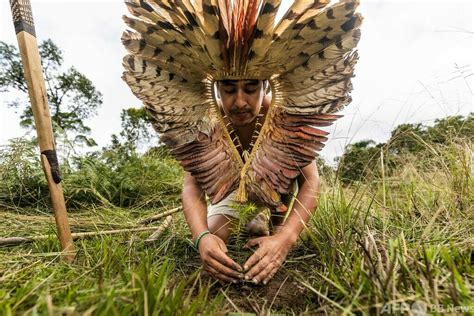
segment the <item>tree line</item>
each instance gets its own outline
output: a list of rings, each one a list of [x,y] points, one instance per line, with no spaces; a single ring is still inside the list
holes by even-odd
[[[377,143],[372,140],[365,140],[350,144],[346,147],[342,156],[337,158],[339,175],[343,183],[347,184],[358,181],[383,177],[382,162],[385,167],[386,175],[390,176],[391,171],[399,169],[407,160],[416,160],[420,164],[429,163],[431,155],[436,155],[435,147],[444,146],[449,146],[461,142],[468,142],[474,140],[474,113],[471,113],[467,116],[457,115],[435,120],[434,124],[431,126],[424,125],[420,123],[408,123],[397,126],[391,133],[391,137],[385,142]]]

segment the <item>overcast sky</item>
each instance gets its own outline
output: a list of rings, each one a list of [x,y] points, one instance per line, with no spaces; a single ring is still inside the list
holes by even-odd
[[[364,17],[361,40],[359,44],[360,59],[357,65],[354,81],[353,102],[342,112],[345,116],[329,129],[331,138],[321,154],[329,161],[341,153],[346,144],[363,139],[372,139],[384,142],[390,135],[390,131],[399,124],[409,122],[432,123],[436,118],[473,112],[474,17],[474,1],[363,1],[359,9]],[[120,17],[127,12],[122,1],[59,1],[31,0],[37,35],[39,40],[50,38],[64,51],[64,59],[67,66],[73,65],[90,79],[103,94],[104,102],[97,116],[87,122],[92,129],[92,136],[102,147],[109,142],[111,134],[120,132],[120,109],[140,106],[139,100],[135,98],[120,77],[122,71],[121,60],[125,52],[120,41],[121,33],[126,28]],[[25,131],[18,127],[19,118],[13,109],[7,108],[5,103],[6,95],[0,95],[0,145],[5,144],[9,138],[22,136]],[[8,0],[0,3],[0,40],[17,45]]]

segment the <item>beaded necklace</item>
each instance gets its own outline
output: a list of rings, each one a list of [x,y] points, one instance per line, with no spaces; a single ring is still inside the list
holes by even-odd
[[[264,116],[262,112],[263,106],[262,106],[258,115],[257,116],[256,120],[252,134],[251,140],[247,148],[244,148],[234,128],[232,123],[227,115],[222,116],[226,123],[225,125],[228,130],[234,145],[239,151],[244,162],[245,163],[248,159],[257,138],[260,132],[260,128],[262,125],[262,120]]]

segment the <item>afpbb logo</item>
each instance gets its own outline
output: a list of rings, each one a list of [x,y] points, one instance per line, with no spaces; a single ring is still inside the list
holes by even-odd
[[[411,314],[415,316],[420,316],[432,314],[445,313],[449,313],[460,314],[465,313],[474,312],[474,306],[457,306],[451,305],[443,306],[445,305],[427,304],[425,301],[417,300],[412,303],[402,302],[391,302],[384,304],[380,312],[382,314]]]

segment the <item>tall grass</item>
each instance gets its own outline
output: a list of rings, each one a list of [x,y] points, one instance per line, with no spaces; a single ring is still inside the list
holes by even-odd
[[[319,304],[331,307],[332,311],[339,313],[354,311],[373,313],[398,308],[403,304],[410,306],[416,302],[434,312],[442,310],[439,306],[443,306],[445,313],[457,306],[463,306],[473,313],[474,275],[474,208],[473,163],[472,159],[473,143],[465,143],[446,146],[429,145],[433,155],[430,160],[421,161],[412,157],[406,157],[403,166],[389,177],[370,182],[362,182],[348,188],[328,187],[322,197],[318,210],[309,227],[306,245],[309,252],[315,251],[319,256],[317,272],[308,279],[304,274],[299,276],[305,286],[318,296]]]
[[[168,206],[172,203],[177,203],[180,195],[182,172],[177,162],[164,150],[155,150],[143,155],[132,153],[117,148],[113,150],[107,150],[88,154],[84,156],[72,157],[61,161],[63,183],[68,210],[83,209],[102,206],[136,208],[154,208]],[[49,206],[48,190],[39,161],[36,145],[32,142],[21,139],[14,139],[6,146],[0,147],[0,177],[2,184],[0,188],[0,204],[7,208],[44,208]]]

